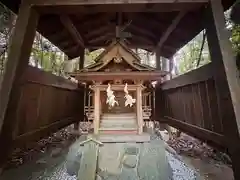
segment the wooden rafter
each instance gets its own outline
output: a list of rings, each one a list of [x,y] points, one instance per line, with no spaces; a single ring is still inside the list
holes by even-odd
[[[100,36],[98,36],[98,37],[88,41],[88,43],[96,43],[100,41],[104,41],[102,40],[106,41],[104,40],[109,40],[115,36],[115,33],[113,32],[108,32],[110,33],[106,33]]]
[[[68,32],[64,29],[62,30],[61,30],[57,32],[53,33],[55,34],[50,34],[49,36],[52,41],[58,41],[58,40],[62,38],[60,37],[65,37],[67,33]]]
[[[82,27],[87,27],[85,28],[94,27],[97,25],[98,26],[99,24],[103,24],[105,21],[105,23],[108,22],[109,18],[110,18],[108,14],[103,14],[105,15],[102,15],[98,17],[94,18],[90,17],[90,18],[85,20],[81,22],[79,20],[79,22],[81,26]]]
[[[133,23],[129,26],[129,30],[130,29],[134,30],[144,35],[146,35],[152,38],[156,38],[156,36],[154,35],[155,34],[150,31],[142,27],[140,27],[137,25]]]
[[[84,43],[83,39],[81,35],[76,28],[75,25],[74,25],[69,17],[65,15],[61,15],[63,16],[60,16],[60,19],[65,28],[66,28],[71,35],[73,39],[77,44],[83,48],[84,48]]]
[[[98,28],[96,28],[88,32],[85,36],[86,38],[90,38],[97,35],[108,32],[109,30],[113,31],[114,29],[114,28],[113,24],[108,23],[107,25],[102,26]]]
[[[185,16],[186,12],[184,11],[180,12],[179,13],[175,19],[173,20],[171,24],[163,34],[160,39],[158,43],[156,48],[159,50],[161,49],[163,45],[167,40],[170,35],[174,30],[184,16]]]

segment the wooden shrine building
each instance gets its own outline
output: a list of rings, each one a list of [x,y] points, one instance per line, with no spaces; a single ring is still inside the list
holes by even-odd
[[[32,141],[36,141],[71,124],[76,124],[84,120],[85,109],[88,108],[89,117],[93,119],[95,134],[105,130],[108,118],[120,114],[122,119],[131,116],[132,129],[128,129],[128,133],[141,133],[144,119],[148,119],[150,114],[146,115],[146,106],[151,109],[151,119],[160,123],[166,123],[183,131],[227,152],[231,157],[235,179],[240,180],[240,81],[239,74],[229,38],[230,34],[226,28],[224,12],[230,8],[236,1],[232,0],[0,0],[5,5],[18,15],[11,41],[8,58],[2,83],[0,87],[0,169],[4,164],[13,147],[22,146]],[[28,66],[36,30],[66,54],[69,60],[79,57],[79,70],[70,74],[80,81],[87,84],[87,88],[80,83],[74,83],[65,78],[56,76],[40,69]],[[205,30],[211,62],[190,72],[164,82],[159,80],[172,70],[174,54],[203,30]],[[156,69],[140,64],[140,58],[130,50],[136,48],[144,49],[156,55]],[[96,64],[83,68],[85,49],[92,51],[100,48],[106,49],[96,60]],[[146,95],[155,93],[155,98],[149,98],[151,103],[146,103]],[[85,108],[85,95],[90,101],[89,106]],[[131,121],[115,121],[112,125],[121,122],[125,125]],[[156,86],[152,87],[151,82],[155,80],[159,81]],[[109,108],[109,102],[116,102],[115,105]],[[166,60],[160,60],[161,55]],[[128,97],[129,99],[126,107],[125,104]],[[112,41],[117,38],[121,41]]]
[[[106,114],[119,114],[115,117],[122,117],[121,114],[129,113],[135,117],[136,116],[136,128],[131,131],[141,134],[143,131],[143,119],[149,119],[151,115],[151,104],[153,89],[151,82],[154,81],[161,81],[161,78],[167,74],[166,72],[158,70],[147,65],[141,64],[141,60],[137,54],[135,53],[122,42],[116,41],[108,46],[104,52],[103,52],[96,58],[95,63],[76,72],[70,73],[71,76],[75,78],[80,82],[84,82],[90,86],[90,88],[93,92],[94,101],[88,103],[93,105],[86,108],[88,118],[93,117],[94,128],[94,132],[98,133],[100,125]],[[107,97],[107,89],[109,85],[112,91],[113,89],[117,104],[112,107],[106,103]],[[128,100],[125,97],[124,87],[136,101],[133,106],[127,105],[124,103]],[[123,117],[124,119],[128,119],[129,116]],[[121,129],[115,129],[115,131],[119,131]],[[109,132],[111,129],[108,129]]]

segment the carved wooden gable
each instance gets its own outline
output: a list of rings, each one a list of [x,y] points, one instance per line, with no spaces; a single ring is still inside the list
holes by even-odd
[[[141,64],[141,60],[137,54],[127,47],[124,43],[120,42],[114,42],[102,53],[97,57],[94,64],[87,67],[82,70],[85,71],[102,71],[106,72],[127,71],[151,71],[155,70],[155,69],[149,66]]]

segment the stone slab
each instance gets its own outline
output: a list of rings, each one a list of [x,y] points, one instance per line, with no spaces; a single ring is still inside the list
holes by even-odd
[[[99,144],[98,144],[94,142],[89,142],[84,145],[84,151],[82,156],[80,168],[78,174],[78,180],[94,180],[96,179],[97,163],[99,149]]]
[[[121,161],[123,156],[124,150],[124,144],[120,143],[114,143],[116,144],[111,143],[113,144],[104,144],[99,150],[98,162],[98,166],[101,170],[99,171],[103,172],[107,170],[108,174],[116,175],[120,173],[121,169],[120,164],[121,166]]]
[[[145,143],[141,145],[140,152],[138,168],[138,173],[139,179],[145,180],[171,180],[172,178],[172,171],[166,156],[164,144],[162,140],[153,140],[149,143]]]

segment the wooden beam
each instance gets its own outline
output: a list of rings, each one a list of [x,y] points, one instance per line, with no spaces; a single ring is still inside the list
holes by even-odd
[[[83,69],[84,68],[85,58],[85,49],[81,49],[80,53],[79,62],[79,69]]]
[[[192,125],[188,123],[166,116],[164,116],[164,117],[160,119],[156,119],[163,123],[166,123],[189,134],[205,141],[209,141],[215,144],[212,144],[218,147],[225,148],[227,143],[223,135],[221,134],[216,133],[212,131],[207,130],[194,125]]]
[[[185,86],[192,84],[195,84],[203,81],[207,81],[208,79],[212,79],[213,77],[213,67],[212,63],[210,63],[201,67],[196,70],[194,70],[179,76],[175,78],[170,81],[165,82],[161,84],[161,89],[164,90],[173,89]]]
[[[20,85],[21,77],[24,72],[28,66],[29,58],[31,51],[34,38],[39,17],[36,11],[29,6],[29,5],[24,3],[25,1],[21,5],[19,11],[15,29],[13,36],[5,72],[0,93],[0,143],[5,145],[3,148],[0,148],[0,154],[1,164],[6,159],[10,149],[14,133],[14,131],[17,119],[15,116],[16,113],[12,113],[12,111],[15,111],[19,101],[20,93],[21,86]]]
[[[81,35],[76,28],[75,25],[74,25],[69,17],[65,15],[61,15],[63,16],[60,16],[60,19],[63,25],[68,31],[71,35],[74,41],[78,44],[83,48],[84,48],[84,43],[83,39]]]
[[[225,20],[223,7],[222,6],[221,1],[217,0],[211,0],[212,10],[218,38],[221,51],[222,55],[222,59],[225,70],[228,83],[230,90],[231,95],[238,126],[238,130],[240,134],[240,95],[239,97],[240,89],[240,85],[239,72],[235,62],[236,61],[234,56],[233,53],[232,47],[230,43],[229,38],[230,33],[226,30]]]
[[[161,49],[163,45],[167,40],[168,38],[177,26],[183,17],[185,16],[186,12],[184,11],[180,12],[179,13],[175,19],[173,20],[171,24],[163,34],[160,39],[157,45],[157,49],[160,50],[161,50]]]
[[[204,5],[208,3],[205,2],[203,3],[169,3],[147,4],[143,4],[145,3],[139,4],[103,4],[91,6],[91,5],[61,5],[51,6],[53,5],[42,6],[42,5],[35,7],[39,13],[44,14],[55,14],[59,15],[64,14],[93,14],[97,12],[99,13],[103,13],[107,12],[109,13],[122,12],[134,13],[145,12],[176,12],[184,10],[193,10],[198,9]]]
[[[68,53],[76,51],[80,49],[81,49],[78,45],[76,46],[72,46],[66,49],[64,47],[64,51]]]
[[[153,45],[138,44],[132,44],[134,43],[127,45],[129,48],[135,49],[137,47],[143,49],[147,49],[151,50],[152,49],[153,50],[155,46]],[[106,45],[86,45],[86,48],[91,49],[96,49],[107,48],[108,47],[107,43]]]
[[[156,60],[156,68],[159,70],[161,70],[161,65],[160,52],[159,50],[156,50],[155,54],[156,53],[155,59],[156,57],[155,62]]]
[[[46,36],[50,38],[48,39],[51,39],[53,41],[57,41],[61,40],[62,37],[66,37],[67,35],[67,31],[65,29],[61,30],[59,32],[59,30],[53,34],[48,35]]]
[[[205,21],[209,50],[214,68],[213,69],[216,90],[217,92],[218,108],[223,128],[224,135],[226,140],[229,153],[232,161],[232,165],[235,179],[240,179],[240,165],[239,167],[240,157],[239,155],[240,151],[240,99],[239,93],[240,91],[240,85],[239,72],[236,66],[236,60],[235,60],[229,39],[230,33],[226,30],[224,11],[220,0],[211,0],[210,5],[206,10],[206,14]]]
[[[127,79],[132,79],[151,80],[156,80],[161,79],[161,77],[166,75],[168,73],[163,71],[159,71],[157,72],[124,72],[126,73],[120,72],[108,72],[107,75],[107,77],[105,72],[87,72],[77,73],[79,72],[73,73],[69,73],[70,76],[74,76],[75,77],[79,80],[84,80],[88,81],[93,80],[100,80],[98,81],[105,80],[111,80],[114,76],[114,78]]]
[[[74,0],[32,0],[30,1],[32,5],[40,6],[44,6],[69,5],[109,5],[113,4],[117,5],[126,4],[149,4],[168,3],[172,3],[176,4],[183,3],[194,3],[192,4],[201,3],[206,3],[209,1],[207,0],[114,0],[116,1],[110,0],[90,0],[86,1]]]

